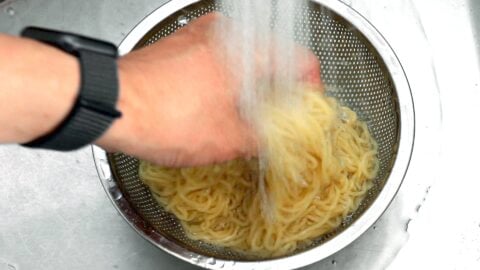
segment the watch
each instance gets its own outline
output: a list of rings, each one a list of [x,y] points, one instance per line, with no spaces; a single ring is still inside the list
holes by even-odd
[[[108,129],[115,119],[121,117],[121,113],[116,108],[119,92],[119,85],[117,65],[118,51],[116,46],[110,43],[70,33],[34,27],[28,27],[22,31],[21,35],[53,46],[78,58],[80,65],[80,85],[77,97],[73,107],[67,117],[50,133],[23,145],[28,147],[50,149],[64,151],[74,150],[94,142]]]

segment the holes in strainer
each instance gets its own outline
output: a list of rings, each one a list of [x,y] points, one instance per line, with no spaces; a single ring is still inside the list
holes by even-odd
[[[310,247],[315,246],[328,240],[347,227],[359,217],[375,198],[384,183],[395,158],[398,136],[398,117],[393,86],[389,80],[389,74],[373,48],[369,44],[366,39],[342,19],[337,17],[326,9],[318,7],[298,10],[299,14],[303,14],[305,21],[297,26],[295,39],[299,43],[310,47],[320,60],[323,81],[327,86],[327,94],[338,98],[342,103],[347,105],[357,112],[360,118],[366,121],[372,134],[378,143],[379,147],[380,171],[378,176],[374,181],[375,185],[368,193],[367,198],[363,200],[358,211],[345,219],[342,227],[335,231],[317,239]],[[139,213],[160,233],[168,238],[193,251],[203,255],[232,260],[239,260],[244,259],[241,255],[231,251],[189,239],[175,218],[160,207],[152,197],[149,191],[141,182],[138,177],[138,163],[134,158],[119,154],[114,156],[114,161],[112,167],[117,173],[116,179]],[[149,45],[174,32],[183,25],[178,18],[182,15],[191,20],[195,18],[218,8],[212,1],[204,1],[175,14],[156,28],[157,32],[152,34],[141,46]],[[312,32],[306,32],[305,23]]]

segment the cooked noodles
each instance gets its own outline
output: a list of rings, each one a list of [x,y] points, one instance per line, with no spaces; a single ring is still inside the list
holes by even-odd
[[[356,210],[367,191],[378,170],[377,147],[364,122],[360,121],[352,110],[339,104],[334,98],[326,97],[318,91],[305,91],[303,107],[299,109],[290,106],[266,105],[260,135],[267,160],[263,181],[259,181],[258,161],[239,159],[222,164],[200,167],[176,169],[161,167],[141,161],[139,174],[143,182],[150,187],[153,195],[162,206],[178,218],[190,238],[203,241],[259,257],[274,257],[288,254],[336,228],[346,216]]]

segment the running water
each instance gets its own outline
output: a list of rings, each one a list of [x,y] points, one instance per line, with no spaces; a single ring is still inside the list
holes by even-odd
[[[300,20],[298,9],[307,3],[305,0],[245,0],[241,1],[235,0],[216,0],[218,4],[224,7],[228,10],[232,20],[228,21],[229,27],[225,27],[223,22],[217,29],[217,34],[224,43],[227,52],[226,56],[234,72],[239,75],[242,83],[242,89],[239,104],[243,116],[252,124],[258,120],[258,108],[261,102],[266,100],[278,102],[287,101],[291,104],[294,97],[295,85],[298,74],[296,68],[301,57],[293,40],[296,25]]]
[[[227,9],[231,18],[228,22],[220,24],[217,28],[217,34],[226,49],[226,57],[232,72],[238,76],[242,84],[238,105],[242,116],[251,127],[256,131],[260,138],[259,157],[259,189],[262,195],[264,210],[267,216],[272,216],[272,204],[265,189],[264,177],[269,158],[269,154],[262,147],[262,105],[266,102],[280,106],[301,106],[301,96],[293,93],[299,89],[296,85],[298,76],[298,62],[307,55],[299,55],[299,51],[293,39],[296,26],[300,23],[301,15],[298,11],[308,4],[306,0],[216,0],[219,5]]]

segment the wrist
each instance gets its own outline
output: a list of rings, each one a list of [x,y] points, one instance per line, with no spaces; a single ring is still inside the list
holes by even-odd
[[[28,27],[22,30],[21,35],[41,42],[74,56],[78,60],[80,67],[81,84],[78,88],[78,93],[74,105],[70,110],[68,116],[49,133],[25,144],[26,147],[48,149],[64,151],[76,150],[93,142],[107,130],[115,119],[119,118],[121,114],[116,108],[118,100],[119,88],[117,63],[118,51],[114,44],[107,42],[72,33],[37,27]]]
[[[116,119],[103,135],[94,142],[109,151],[122,151],[126,148],[128,149],[132,143],[126,140],[126,136],[134,136],[141,128],[139,124],[142,120],[136,119],[140,114],[138,113],[139,107],[138,96],[136,88],[135,77],[134,73],[124,59],[118,59],[119,95],[117,105],[117,109],[122,113],[122,117]]]
[[[46,63],[50,63],[54,62],[51,72],[48,77],[51,83],[51,91],[46,90],[44,98],[41,116],[48,115],[44,122],[28,141],[35,139],[51,132],[69,115],[78,96],[80,84],[80,66],[78,60],[74,57],[57,49],[52,48],[51,55],[46,56]]]

